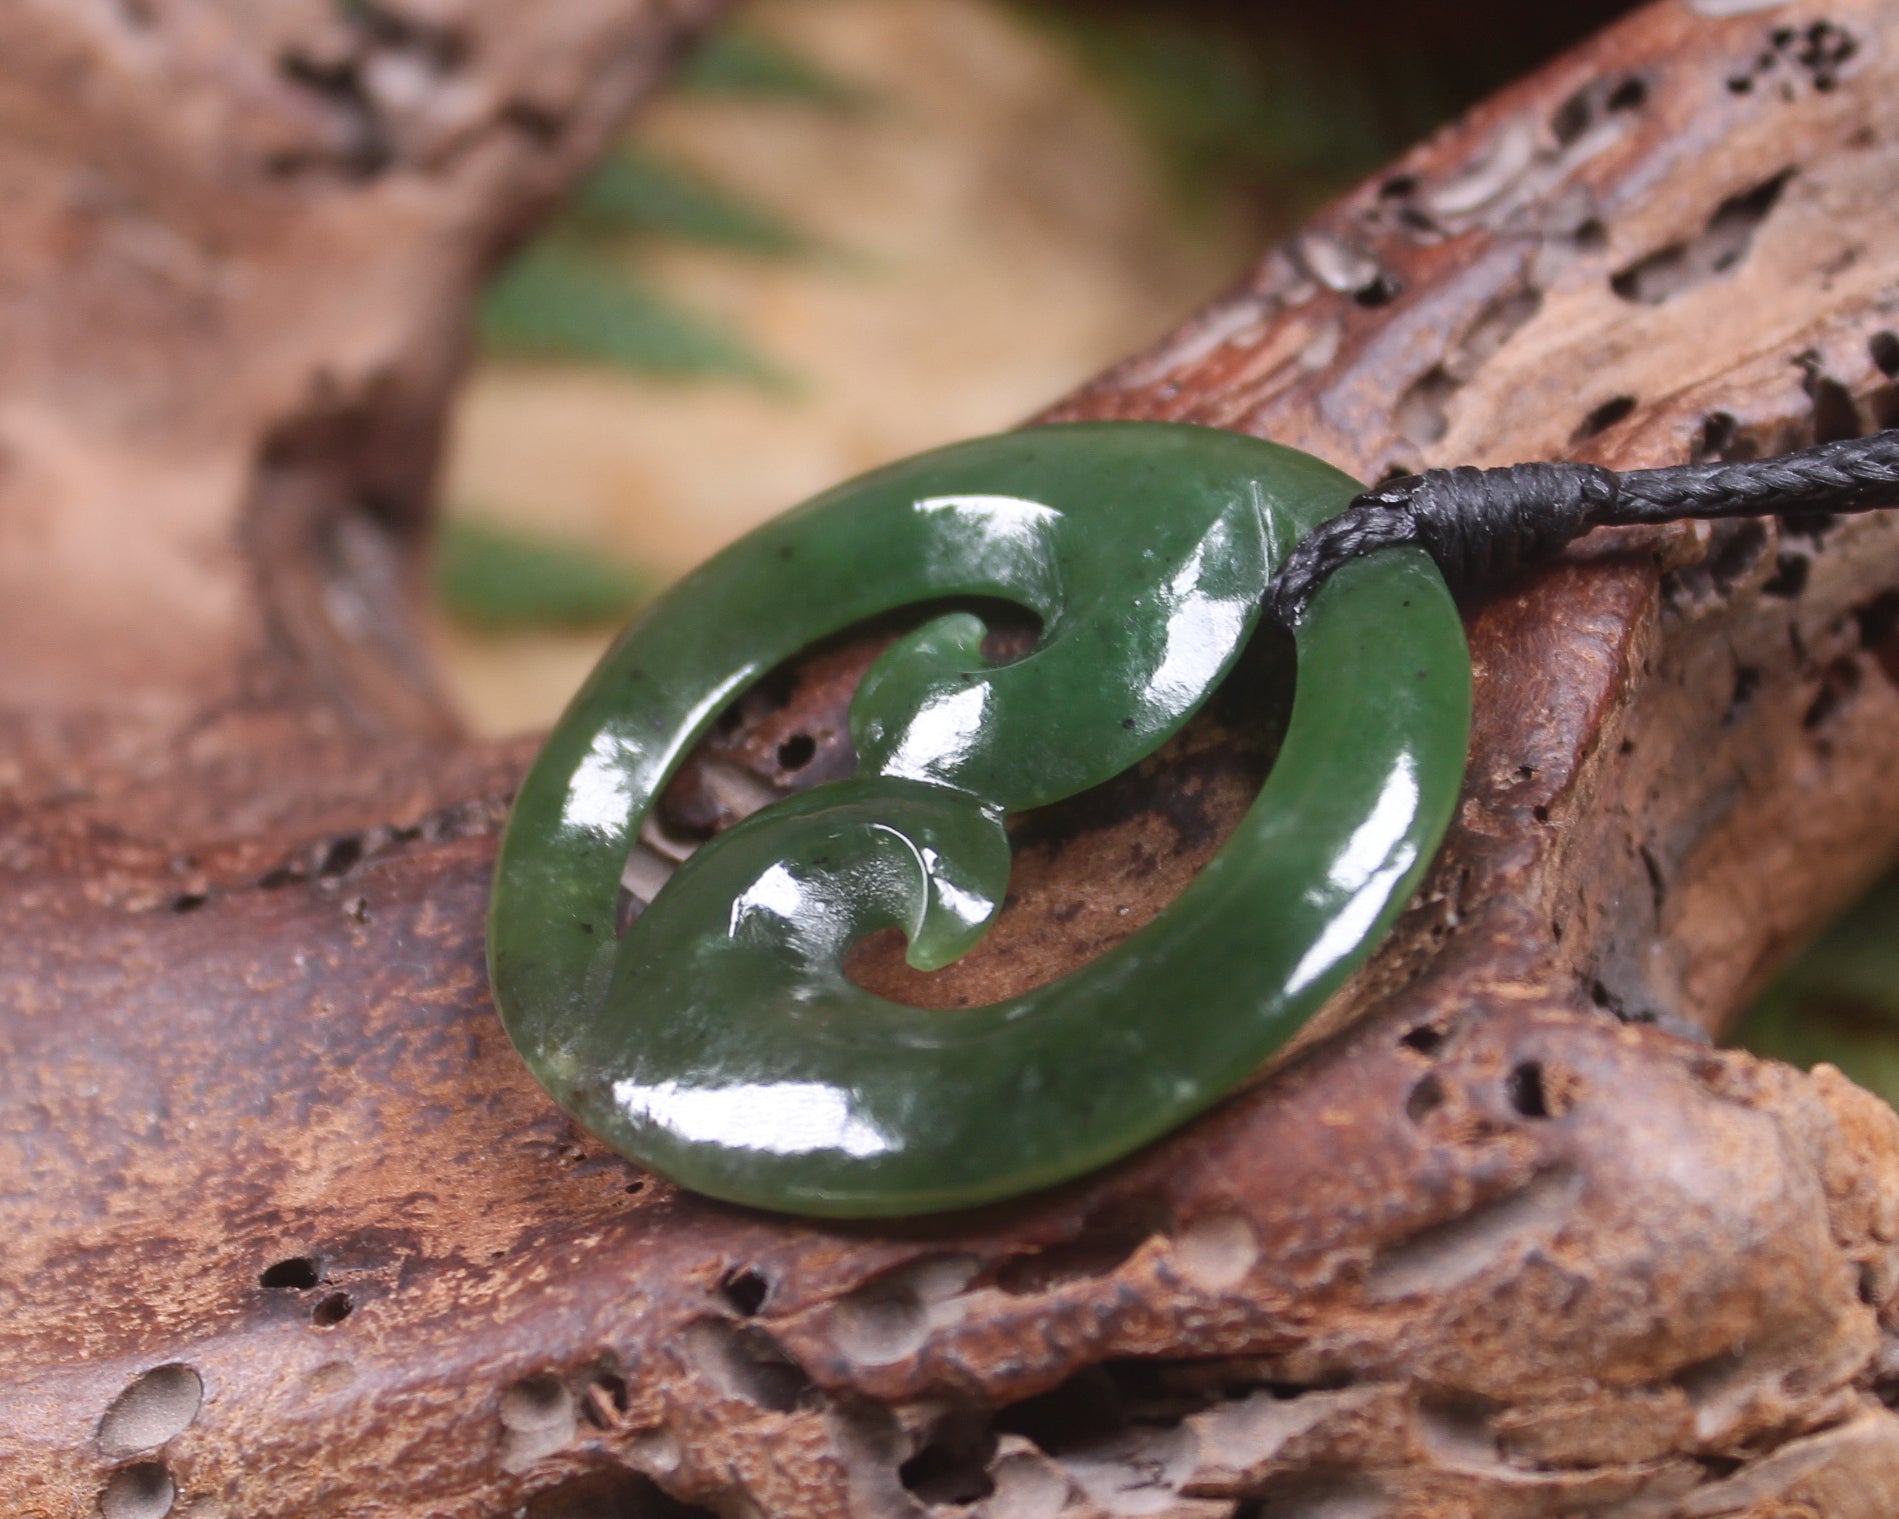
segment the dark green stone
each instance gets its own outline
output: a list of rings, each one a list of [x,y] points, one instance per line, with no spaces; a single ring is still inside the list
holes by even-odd
[[[1271,774],[1234,836],[1173,905],[1123,944],[1064,978],[999,1004],[945,1013],[896,1005],[855,986],[840,969],[849,946],[879,928],[901,928],[920,969],[947,964],[978,940],[1003,899],[1010,865],[1003,816],[1097,786],[1150,754],[1189,719],[1244,648],[1269,575],[1306,530],[1343,507],[1360,487],[1316,458],[1233,433],[1166,424],[1094,423],[1043,427],[951,446],[853,480],[760,528],[677,585],[622,635],[560,721],[519,794],[498,865],[490,928],[491,976],[508,1033],[542,1083],[581,1123],[626,1154],[704,1193],[770,1208],[830,1215],[915,1214],[996,1200],[1085,1173],[1174,1128],[1241,1084],[1365,958],[1424,872],[1458,798],[1469,721],[1470,667],[1457,614],[1435,568],[1419,550],[1390,551],[1341,570],[1298,630],[1292,717]],[[621,872],[643,817],[679,763],[736,694],[806,646],[865,618],[946,597],[1002,597],[1039,615],[1044,632],[1031,655],[1002,667],[984,660],[980,619],[960,612],[931,620],[879,658],[850,709],[859,772],[764,809],[696,852],[622,940],[611,935]]]

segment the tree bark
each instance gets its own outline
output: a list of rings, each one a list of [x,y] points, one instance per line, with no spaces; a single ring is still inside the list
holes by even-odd
[[[1826,1067],[1807,1075],[1707,1043],[1783,953],[1887,864],[1899,839],[1899,529],[1882,517],[1595,534],[1554,568],[1469,608],[1478,702],[1465,804],[1424,892],[1300,1054],[1186,1131],[1094,1178],[1009,1207],[901,1226],[813,1225],[702,1202],[608,1154],[554,1110],[507,1047],[486,996],[481,923],[495,834],[525,749],[458,741],[412,649],[406,603],[443,414],[479,272],[582,162],[706,6],[437,0],[426,9],[102,0],[0,15],[0,162],[11,232],[0,244],[0,785],[0,966],[0,1502],[28,1515],[756,1515],[1192,1516],[1867,1516],[1899,1511],[1899,1117]],[[1328,210],[1207,311],[1049,413],[1213,422],[1305,447],[1359,474],[1567,455],[1623,466],[1786,448],[1899,417],[1898,3],[1663,0],[1503,94]],[[862,976],[940,1003],[984,998],[1077,963],[1160,908],[1238,817],[1265,759],[1242,698],[1216,708],[1142,774],[1020,832],[1017,903],[981,953],[922,987],[869,949]],[[778,739],[835,727],[861,648],[814,660],[673,792],[674,809],[716,823],[725,767],[783,786]]]

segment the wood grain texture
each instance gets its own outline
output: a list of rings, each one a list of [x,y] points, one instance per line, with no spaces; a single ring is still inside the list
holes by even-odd
[[[1705,1043],[1780,955],[1884,865],[1899,842],[1899,530],[1882,518],[1605,533],[1469,611],[1479,687],[1467,802],[1424,893],[1303,1054],[1186,1131],[1088,1182],[1002,1209],[909,1226],[810,1226],[697,1201],[605,1153],[556,1114],[507,1048],[486,997],[480,930],[495,829],[524,752],[458,744],[404,658],[403,588],[474,273],[594,145],[690,7],[435,3],[488,128],[399,130],[372,171],[336,102],[270,66],[333,35],[328,8],[99,3],[0,18],[0,170],[22,231],[0,243],[0,642],[5,825],[0,857],[0,1504],[23,1515],[197,1515],[624,1515],[1337,1516],[1889,1516],[1899,1508],[1899,1118],[1831,1071],[1805,1075]],[[1899,4],[1662,0],[1482,108],[1328,211],[1226,297],[1050,414],[1210,421],[1304,446],[1358,472],[1570,455],[1622,466],[1777,448],[1895,420],[1899,363]],[[1024,890],[994,945],[918,996],[981,997],[1072,964],[1157,908],[1230,827],[1266,757],[1243,685],[1135,780],[1023,827]],[[834,731],[862,649],[796,670],[673,794],[681,820],[713,825],[780,784],[783,738]],[[499,26],[546,34],[518,56],[476,44]]]

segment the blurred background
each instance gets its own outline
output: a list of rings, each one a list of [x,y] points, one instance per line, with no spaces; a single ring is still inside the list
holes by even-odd
[[[546,726],[636,601],[755,523],[831,483],[924,447],[1012,425],[1105,365],[1154,339],[1244,270],[1274,237],[1428,131],[1625,6],[1585,0],[1540,17],[1494,1],[1334,0],[1332,7],[1180,0],[1164,5],[1081,0],[758,0],[737,10],[540,237],[499,274],[482,312],[483,359],[458,415],[438,569],[437,646],[457,701],[476,730],[499,735]]]
[[[829,484],[924,447],[1006,427],[1170,328],[1309,211],[1484,95],[1630,7],[1622,0],[1527,8],[1513,0],[1335,0],[1323,7],[1240,0],[751,0],[712,38],[546,229],[497,275],[481,312],[481,358],[456,420],[435,563],[432,638],[454,700],[476,732],[505,736],[550,724],[616,629],[645,597],[753,524]],[[1899,1103],[1899,881],[1865,900],[1768,990],[1736,1040],[1805,1065],[1824,1058]]]

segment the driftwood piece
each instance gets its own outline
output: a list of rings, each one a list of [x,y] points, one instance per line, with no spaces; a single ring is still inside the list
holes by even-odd
[[[457,744],[407,652],[401,597],[471,280],[496,243],[583,158],[692,8],[550,2],[507,24],[539,38],[500,79],[478,41],[512,6],[439,0],[427,26],[381,10],[104,1],[0,15],[0,168],[14,229],[0,245],[0,734],[7,826],[0,842],[0,1504],[21,1515],[735,1515],[1234,1516],[1859,1516],[1899,1513],[1899,1118],[1831,1071],[1805,1075],[1704,1042],[1780,954],[1885,864],[1899,838],[1899,797],[1882,782],[1899,737],[1899,530],[1883,519],[1598,534],[1560,566],[1471,609],[1478,714],[1465,807],[1426,890],[1328,1020],[1333,1035],[1185,1132],[1106,1174],[1016,1206],[912,1226],[813,1226],[704,1203],[615,1159],[553,1112],[506,1046],[484,991],[482,914],[496,826],[523,751]],[[1777,448],[1896,419],[1899,331],[1899,4],[1663,0],[1485,107],[1334,208],[1180,333],[1081,392],[1059,415],[1173,417],[1240,427],[1307,447],[1359,472],[1567,454],[1623,465]],[[1232,822],[1262,759],[1242,701],[1229,701],[1137,779],[1025,830],[1020,897],[995,946],[919,994],[950,1003],[1059,970],[1156,909]],[[748,769],[780,785],[779,738],[834,727],[853,657],[815,661],[673,797],[716,815],[720,774]]]

